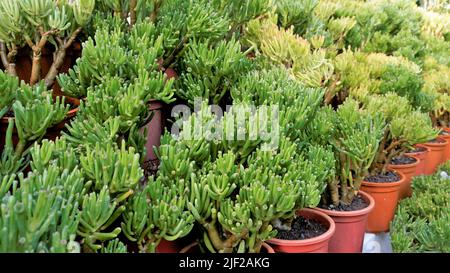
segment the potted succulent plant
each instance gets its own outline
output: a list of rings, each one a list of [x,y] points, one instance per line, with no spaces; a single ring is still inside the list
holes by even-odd
[[[316,209],[332,217],[336,224],[336,231],[330,243],[330,252],[361,252],[363,240],[369,214],[373,209],[375,205],[374,199],[361,189],[364,178],[369,174],[369,168],[375,158],[385,127],[383,121],[379,115],[372,115],[359,108],[359,104],[355,100],[347,99],[335,112],[329,108],[324,108],[317,118],[312,121],[312,127],[325,134],[319,138],[331,144],[335,153],[336,163],[336,176],[328,180],[328,185],[322,197],[322,202]]]
[[[89,22],[95,6],[95,0],[60,1],[46,0],[23,0],[17,1],[7,0],[0,3],[0,12],[2,15],[0,22],[0,52],[3,65],[6,71],[11,75],[19,75],[21,79],[33,85],[43,79],[47,87],[51,88],[57,75],[65,62],[68,51],[70,51],[76,39],[82,31],[84,26]],[[28,49],[31,54],[31,71],[23,71],[28,67],[27,62],[15,64],[22,58],[19,57],[25,53]],[[50,43],[54,48],[53,55],[46,53]],[[42,71],[43,65],[48,63],[47,71]],[[43,61],[43,57],[50,59]]]
[[[414,157],[418,159],[419,160],[418,164],[415,169],[415,171],[412,176],[424,175],[426,172],[426,164],[428,156],[429,151],[431,150],[429,148],[421,144],[416,144],[418,145],[414,145],[414,147],[406,152],[405,151],[405,156]]]
[[[392,93],[381,95],[370,96],[366,98],[365,107],[369,113],[373,114],[378,113],[382,113],[387,126],[381,141],[374,161],[370,167],[370,175],[365,177],[362,189],[370,193],[374,198],[376,203],[374,211],[369,216],[368,232],[384,232],[389,230],[389,224],[394,215],[397,203],[399,197],[407,196],[410,191],[410,185],[411,177],[415,170],[418,164],[418,158],[411,158],[416,164],[412,164],[402,158],[403,154],[415,144],[420,143],[435,138],[438,131],[432,128],[430,119],[427,115],[418,111],[413,111],[407,99]],[[400,167],[392,165],[405,165]],[[400,170],[395,172],[393,168]]]
[[[187,131],[195,131],[195,125],[204,125],[207,129],[215,119],[209,107],[204,107],[201,112],[195,113],[184,123],[176,142],[170,135],[165,135],[158,152],[161,163],[158,175],[168,177],[172,180],[181,179],[191,182],[187,207],[194,217],[201,232],[200,249],[211,252],[261,252],[263,247],[268,251],[264,241],[276,235],[275,227],[287,229],[295,218],[309,219],[323,229],[324,234],[315,243],[311,240],[293,241],[285,244],[296,244],[296,247],[282,245],[279,241],[268,241],[273,245],[279,247],[280,251],[311,251],[326,252],[328,248],[328,240],[334,231],[332,221],[326,216],[309,211],[301,212],[301,208],[314,207],[319,200],[320,191],[323,187],[320,179],[316,178],[313,165],[308,159],[302,157],[296,152],[297,146],[286,137],[281,137],[279,148],[266,150],[261,139],[252,140],[248,139],[238,141],[225,137],[231,133],[225,124],[233,117],[233,113],[241,117],[238,105],[234,105],[216,125],[223,129],[223,139],[211,141],[209,134],[188,138]],[[246,120],[244,125],[248,126],[250,121]],[[298,168],[305,171],[298,173]]]
[[[157,158],[153,153],[153,146],[158,146],[162,130],[162,117],[161,109],[164,103],[174,102],[172,86],[173,79],[169,80],[159,68],[157,61],[163,54],[162,36],[158,34],[155,25],[149,22],[141,22],[134,25],[129,30],[124,27],[121,20],[112,18],[110,24],[99,27],[93,39],[91,38],[85,43],[82,56],[77,60],[77,64],[66,74],[58,75],[58,80],[65,94],[82,99],[81,107],[85,115],[93,117],[102,122],[114,117],[120,117],[120,133],[127,134],[134,125],[141,127],[147,140],[146,147],[147,154],[145,161]],[[135,61],[129,62],[130,55],[136,57]],[[110,62],[111,58],[115,59],[115,62]]]
[[[45,87],[45,83],[42,81],[35,86],[31,86],[22,82],[19,85],[17,77],[7,75],[0,70],[0,79],[3,80],[2,85],[2,96],[5,100],[2,101],[0,113],[4,116],[0,120],[0,129],[2,133],[0,140],[0,145],[4,145],[6,139],[3,138],[9,123],[11,119],[15,125],[12,135],[12,141],[15,146],[15,155],[20,158],[25,151],[34,141],[40,141],[47,133],[49,129],[59,124],[65,120],[69,111],[69,104],[65,105],[65,98],[58,97],[54,98],[49,90]]]

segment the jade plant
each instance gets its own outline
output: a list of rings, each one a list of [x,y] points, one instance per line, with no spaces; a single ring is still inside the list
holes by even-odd
[[[231,93],[234,103],[255,103],[257,106],[262,105],[271,106],[276,105],[279,110],[279,126],[285,135],[297,142],[301,142],[301,135],[306,125],[310,122],[317,112],[323,100],[324,90],[320,88],[307,88],[300,82],[294,78],[284,69],[279,67],[274,67],[276,68],[257,70],[250,72],[245,76],[240,78],[236,84],[232,88]]]
[[[21,157],[30,144],[36,141],[40,141],[45,135],[48,129],[59,123],[65,119],[70,106],[65,103],[65,98],[58,97],[53,98],[51,91],[47,90],[44,81],[32,86],[26,84],[22,81],[19,86],[17,77],[7,75],[0,70],[0,78],[4,80],[2,84],[2,96],[5,100],[0,105],[0,114],[13,121],[17,131],[18,141],[14,148],[16,157]]]
[[[441,166],[437,172],[430,176],[422,176],[414,178],[411,185],[414,189],[414,196],[400,202],[394,219],[391,225],[392,244],[394,252],[404,252],[408,253],[413,252],[449,252],[450,232],[446,226],[449,220],[448,188],[450,181],[449,177],[447,176],[450,171],[450,163],[448,162]],[[432,181],[437,181],[437,184],[433,184]]]
[[[332,173],[327,171],[333,168],[333,157],[320,148],[311,148],[308,154],[300,155],[297,145],[285,136],[281,137],[278,148],[267,149],[262,139],[250,139],[251,134],[240,140],[227,137],[230,132],[226,125],[228,120],[236,122],[232,113],[239,113],[250,121],[252,114],[240,112],[238,105],[234,105],[222,118],[217,119],[212,115],[210,107],[204,107],[185,121],[176,140],[168,134],[163,136],[161,146],[156,150],[162,165],[157,175],[164,181],[182,181],[188,184],[188,199],[186,205],[202,231],[201,246],[203,250],[211,252],[259,252],[264,241],[277,235],[274,227],[289,227],[297,209],[310,206],[314,208],[320,200],[320,194],[324,188],[325,182]],[[248,123],[230,123],[240,130],[249,130]],[[202,125],[203,134],[195,134],[195,129]],[[218,132],[223,133],[223,138],[214,139],[213,135]],[[331,159],[324,162],[319,161],[324,157]],[[195,153],[188,147],[197,147]],[[211,126],[218,130],[209,131]]]
[[[171,88],[172,80],[166,81],[164,74],[159,68],[158,59],[162,56],[164,51],[162,43],[163,37],[159,35],[153,23],[144,22],[134,25],[130,30],[126,29],[122,22],[113,19],[112,25],[103,26],[96,31],[94,38],[89,38],[83,48],[83,54],[76,64],[67,74],[63,74],[58,77],[58,81],[64,93],[77,98],[91,97],[87,99],[92,103],[104,96],[111,96],[102,99],[117,100],[111,107],[119,107],[120,101],[125,99],[138,100],[144,101],[144,106],[150,99],[159,100],[169,103],[173,101],[173,92]],[[123,109],[123,115],[131,115],[130,110]],[[129,62],[129,58],[136,58],[133,62]],[[116,62],[110,62],[112,58]],[[122,104],[122,108],[127,106]]]
[[[212,46],[207,42],[192,42],[185,54],[181,65],[187,72],[181,74],[180,84],[177,93],[180,97],[186,99],[193,106],[194,100],[198,98],[209,100],[214,104],[219,104],[224,96],[228,94],[232,86],[241,74],[246,72],[250,69],[250,64],[245,55],[241,50],[241,44],[237,41],[233,39],[229,42],[223,41],[219,42],[216,46]]]
[[[205,0],[194,1],[174,0],[167,0],[161,6],[157,20],[157,24],[166,38],[166,53],[164,56],[163,67],[168,67],[176,64],[189,48],[192,42],[203,42],[208,41],[213,44],[224,38],[228,39],[245,31],[245,27],[249,21],[258,17],[263,16],[271,9],[271,1],[267,0],[246,0],[242,1],[234,0],[230,1],[222,0],[209,1]]]
[[[126,237],[132,242],[136,243],[140,252],[155,252],[157,247],[162,240],[172,241],[185,236],[192,230],[194,221],[193,217],[186,207],[187,198],[185,196],[188,190],[186,180],[180,179],[164,181],[165,177],[161,176],[155,180],[151,179],[143,189],[129,200],[125,211],[123,215],[123,220],[121,224],[122,229]]]
[[[357,195],[359,189],[364,179],[369,173],[369,169],[373,162],[377,154],[379,144],[383,136],[385,125],[380,115],[376,114],[372,115],[360,108],[358,102],[354,100],[349,99],[334,112],[327,107],[320,111],[320,116],[328,117],[314,120],[310,126],[313,128],[318,128],[329,136],[328,143],[333,147],[336,163],[336,171],[335,176],[327,180],[327,188],[322,197],[322,204],[331,207],[335,207],[341,205],[349,205]],[[318,145],[328,145],[323,142],[327,139],[319,139]],[[330,125],[329,120],[334,125],[332,129],[329,128]]]
[[[366,98],[366,102],[364,106],[371,115],[375,115],[377,113],[381,113],[386,124],[386,129],[380,142],[376,157],[370,169],[372,175],[381,173],[383,174],[387,172],[388,166],[393,158],[401,155],[413,147],[414,144],[427,142],[436,138],[440,130],[433,129],[431,121],[428,115],[417,110],[413,110],[407,99],[392,93],[388,93],[385,95],[370,96]]]
[[[250,46],[255,52],[257,56],[262,56],[270,63],[287,68],[291,74],[307,87],[320,87],[325,85],[333,74],[333,65],[326,55],[326,50],[320,48],[320,43],[314,46],[311,43],[294,33],[292,28],[287,29],[279,28],[276,23],[276,17],[273,16],[268,18],[253,20],[248,23],[247,32],[243,38],[244,44]]]
[[[190,200],[187,205],[203,231],[202,246],[209,252],[260,252],[262,243],[276,235],[275,227],[280,226],[280,222],[291,222],[296,210],[305,207],[316,206],[320,199],[321,182],[316,179],[310,162],[295,155],[296,146],[287,139],[281,143],[279,151],[267,151],[257,150],[250,160],[248,167],[235,165],[236,158],[234,154],[229,152],[224,154],[220,153],[216,161],[205,166],[200,175],[191,175],[191,185]]]
[[[84,194],[83,187],[83,179],[79,170],[70,171],[66,170],[62,171],[57,167],[52,165],[42,173],[36,173],[26,178],[20,173],[18,177],[18,183],[13,182],[10,190],[1,198],[0,223],[0,252],[80,252],[80,246],[76,240],[76,233],[80,219],[80,212],[78,206],[78,200]],[[2,187],[6,187],[4,183],[8,183],[8,179],[3,179]]]
[[[63,64],[67,52],[88,22],[89,22],[95,6],[95,0],[58,1],[50,0],[4,0],[0,5],[0,12],[1,16],[0,25],[0,52],[3,65],[10,75],[17,75],[15,62],[15,58],[24,47],[28,46],[32,53],[32,69],[29,81],[32,85],[38,82],[41,78],[42,54],[48,43],[51,43],[55,48],[52,64],[44,79],[46,86],[51,87],[59,71]]]

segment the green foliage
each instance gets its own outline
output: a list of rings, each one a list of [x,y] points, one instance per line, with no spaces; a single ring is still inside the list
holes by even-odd
[[[276,11],[278,15],[278,24],[284,28],[289,28],[290,26],[294,26],[294,29],[297,34],[302,35],[304,34],[307,27],[314,15],[313,11],[318,3],[319,2],[316,0],[298,1],[292,0],[283,0],[279,1],[276,1]]]
[[[380,114],[369,114],[365,111],[359,108],[358,101],[347,99],[345,103],[340,106],[336,112],[335,125],[335,133],[330,141],[334,148],[336,156],[336,179],[328,184],[327,202],[336,206],[342,203],[347,204],[351,203],[358,191],[364,178],[368,175],[370,167],[377,154],[382,137],[385,129],[385,124]]]
[[[448,189],[450,185],[450,179],[446,176],[438,172],[431,176],[420,176],[414,178],[412,184],[414,192],[412,198],[405,199],[400,202],[396,215],[391,225],[391,232],[392,244],[394,252],[441,252],[445,253],[449,252],[450,235],[448,224],[450,217],[448,198]],[[443,166],[441,170],[448,171],[448,166]]]
[[[68,144],[76,149],[76,150],[81,151],[85,150],[88,146],[102,145],[107,146],[108,144],[115,143],[118,139],[118,133],[120,125],[119,117],[111,118],[104,122],[98,122],[95,118],[91,117],[83,118],[79,117],[69,124],[71,125],[66,125],[68,133],[63,132],[63,137],[67,140]]]
[[[241,44],[233,38],[230,42],[222,41],[212,48],[208,42],[192,42],[186,52],[182,61],[182,65],[188,73],[181,74],[180,85],[177,90],[177,94],[188,101],[190,105],[193,105],[196,98],[210,101],[211,103],[218,104],[229,91],[234,83],[239,77],[243,73],[249,70],[250,64],[244,53],[241,52]]]
[[[131,147],[127,148],[123,140],[119,150],[115,145],[108,144],[103,147],[98,144],[93,148],[88,146],[85,153],[80,156],[80,165],[88,183],[91,182],[94,190],[98,191],[106,187],[109,191],[109,195],[116,196],[118,201],[121,201],[131,195],[143,176],[143,171],[140,167],[140,155],[135,152],[134,148]]]
[[[111,199],[109,191],[107,186],[104,186],[98,194],[93,192],[87,195],[84,195],[81,208],[80,219],[80,224],[76,233],[83,237],[83,242],[86,246],[95,251],[101,249],[101,245],[97,244],[97,240],[101,242],[114,239],[121,231],[121,227],[114,228],[111,232],[105,231],[122,213],[125,209],[124,205],[119,206],[117,202]]]
[[[128,201],[127,208],[124,213],[123,220],[121,224],[124,233],[129,240],[137,243],[141,252],[155,252],[157,246],[162,239],[172,241],[185,236],[193,229],[193,218],[186,208],[186,200],[184,196],[187,192],[187,186],[184,180],[171,180],[164,183],[159,176],[155,182],[152,178],[141,192],[135,195]]]
[[[13,181],[13,191],[5,195],[1,200],[0,227],[0,252],[80,252],[80,246],[75,240],[76,231],[80,220],[78,205],[78,199],[84,194],[82,177],[78,169],[71,172],[67,170],[62,171],[55,166],[50,166],[41,174],[36,173],[25,179],[21,173],[19,179],[20,189]]]
[[[0,71],[0,118],[2,118],[8,111],[11,107],[15,98],[19,83],[17,78],[15,77],[10,76],[2,71]]]
[[[408,100],[393,93],[388,93],[381,96],[380,95],[370,96],[366,98],[365,108],[372,116],[380,112],[383,117],[387,126],[384,136],[380,143],[380,147],[373,165],[371,167],[371,172],[386,172],[388,165],[394,157],[401,155],[409,149],[415,144],[426,142],[437,137],[438,131],[432,127],[431,121],[428,115],[416,110],[412,110]]]
[[[116,238],[116,239],[109,241],[107,245],[102,246],[101,250],[101,253],[128,253],[126,245]]]

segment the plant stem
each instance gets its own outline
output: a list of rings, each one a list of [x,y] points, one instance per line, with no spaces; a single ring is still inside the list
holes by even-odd
[[[20,139],[15,149],[15,155],[17,158],[21,158],[21,157],[26,145],[26,142],[21,139]]]
[[[181,40],[177,46],[172,52],[169,56],[169,57],[164,60],[163,65],[164,68],[169,67],[172,63],[178,54],[179,53],[181,52],[186,42],[187,42],[188,38],[189,37],[185,36]]]
[[[130,0],[130,25],[134,25],[136,22],[136,12],[137,0]]]
[[[17,53],[17,51],[15,48],[15,46],[7,55],[6,50],[7,52],[5,44],[2,42],[0,42],[0,56],[4,67],[10,76],[17,76],[16,67],[15,63],[12,62]]]
[[[204,225],[206,229],[211,242],[216,250],[222,250],[226,247],[224,247],[224,243],[220,237],[219,233],[217,229],[214,224],[210,223],[206,223],[208,224]]]
[[[42,50],[47,42],[49,36],[55,33],[57,31],[55,30],[51,30],[47,32],[43,32],[42,27],[40,27],[41,38],[40,39],[38,44],[33,44],[32,42],[28,37],[27,42],[28,44],[31,48],[33,52],[32,66],[32,70],[30,78],[30,85],[33,85],[38,82],[40,78],[41,68],[41,60]]]
[[[48,88],[50,88],[54,83],[55,79],[59,72],[59,71],[63,64],[66,56],[67,51],[72,45],[76,38],[82,30],[82,29],[83,28],[79,27],[77,29],[73,31],[70,37],[64,41],[63,41],[59,38],[57,38],[58,44],[59,42],[59,47],[55,55],[55,57],[51,66],[46,76],[45,77],[45,83]]]

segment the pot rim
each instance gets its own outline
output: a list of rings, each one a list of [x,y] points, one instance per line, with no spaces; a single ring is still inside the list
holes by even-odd
[[[305,209],[298,210],[296,214],[299,215],[303,211],[309,212],[315,214],[324,219],[330,224],[326,232],[318,236],[311,238],[307,239],[291,240],[280,239],[274,238],[266,241],[266,242],[277,245],[296,246],[305,246],[310,245],[319,244],[330,239],[334,235],[335,231],[335,223],[330,216],[320,211],[313,209],[307,208],[303,208]]]
[[[358,194],[361,195],[364,200],[369,203],[369,205],[363,209],[351,211],[344,211],[330,210],[317,207],[313,210],[317,210],[326,214],[329,216],[344,217],[357,217],[363,215],[368,214],[373,210],[375,205],[375,201],[373,197],[369,194],[359,189]]]
[[[423,144],[417,144],[413,146],[415,147],[419,147],[427,149],[425,151],[413,152],[405,152],[405,155],[410,156],[416,156],[430,152],[431,150],[430,148]]]
[[[401,178],[397,181],[393,182],[371,182],[363,180],[362,185],[369,187],[384,188],[388,188],[397,187],[402,184],[405,180],[406,178],[404,174],[398,171],[388,168],[388,170],[396,173]]]
[[[428,146],[435,148],[439,148],[444,147],[448,144],[448,141],[444,138],[440,136],[435,138],[438,139],[442,140],[442,142],[432,143],[430,143],[428,142],[422,144]]]
[[[413,155],[405,155],[407,154],[403,155],[407,157],[414,158],[416,161],[414,163],[404,164],[389,164],[388,166],[389,168],[402,169],[413,168],[420,164],[421,160],[417,157]],[[425,151],[426,152],[421,152],[423,153],[427,152]]]

